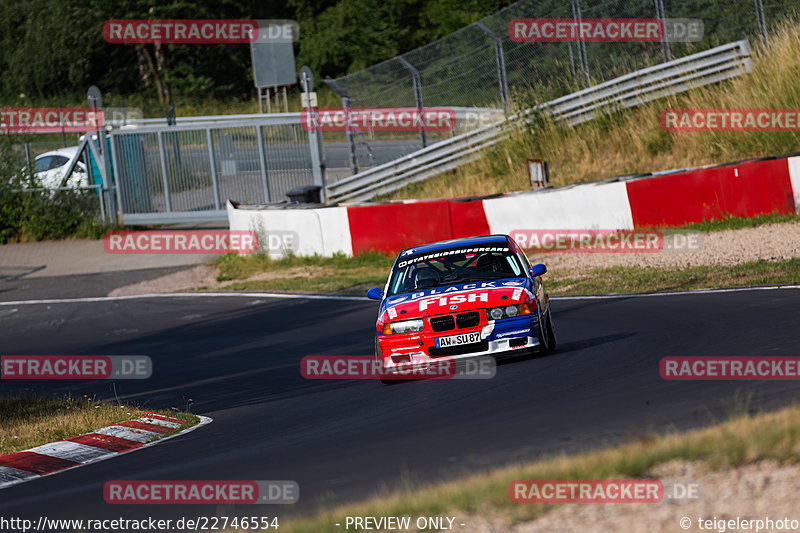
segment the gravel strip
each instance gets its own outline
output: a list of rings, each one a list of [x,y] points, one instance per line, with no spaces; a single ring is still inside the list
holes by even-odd
[[[145,294],[167,293],[190,290],[203,286],[211,286],[216,284],[216,267],[201,265],[153,279],[117,288],[110,292],[107,296],[129,296]]]
[[[666,500],[655,504],[642,503],[628,504],[605,503],[601,504],[564,504],[533,521],[512,524],[507,517],[472,517],[462,521],[468,524],[470,533],[537,533],[580,532],[605,533],[634,532],[663,533],[711,531],[722,531],[720,524],[712,527],[699,528],[699,518],[726,520],[739,518],[753,520],[770,518],[775,521],[786,519],[800,521],[800,510],[797,505],[797,495],[800,490],[800,465],[780,465],[772,461],[764,461],[736,468],[713,471],[703,462],[673,461],[660,466],[646,477],[661,480],[666,488],[675,483],[700,485],[700,497],[693,501]],[[725,531],[755,531],[755,526],[751,529],[725,527]],[[680,522],[685,516],[692,524],[684,530]],[[777,527],[763,531],[782,531]]]
[[[653,253],[581,253],[573,252],[530,255],[532,261],[545,263],[552,272],[621,266],[646,267],[688,267],[705,265],[712,266],[729,266],[758,260],[777,261],[800,257],[800,222],[786,222],[739,229],[710,232],[697,232],[700,244],[699,250],[674,251],[664,251]],[[665,241],[669,243],[669,237],[665,237]]]

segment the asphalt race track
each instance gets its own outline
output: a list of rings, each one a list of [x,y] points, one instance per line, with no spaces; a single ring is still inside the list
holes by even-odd
[[[155,366],[150,380],[115,382],[118,396],[154,407],[184,407],[191,401],[193,412],[213,417],[214,422],[191,433],[133,453],[0,490],[0,516],[94,518],[235,514],[286,515],[363,498],[389,488],[448,478],[562,450],[577,451],[633,438],[652,432],[700,426],[724,419],[743,404],[736,400],[752,392],[751,409],[772,409],[800,399],[800,388],[792,381],[730,382],[714,381],[678,382],[661,380],[657,364],[663,356],[797,356],[800,345],[797,329],[798,288],[605,299],[554,299],[553,316],[560,345],[555,355],[503,363],[492,380],[428,380],[388,387],[372,381],[314,381],[301,378],[298,362],[309,354],[371,354],[376,303],[369,300],[289,299],[243,296],[221,297],[200,296],[0,305],[1,354],[150,355]],[[294,509],[271,506],[224,508],[213,506],[122,506],[105,504],[102,494],[103,483],[118,479],[218,479],[297,480],[301,499]],[[3,394],[31,387],[40,392],[114,397],[111,381],[2,381]]]

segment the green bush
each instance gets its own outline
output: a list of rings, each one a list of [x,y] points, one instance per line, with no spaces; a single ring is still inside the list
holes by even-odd
[[[100,238],[110,227],[100,219],[99,198],[96,190],[37,191],[31,190],[33,184],[32,176],[23,174],[24,160],[13,149],[14,144],[20,144],[27,139],[17,135],[0,134],[0,244],[18,241],[31,241],[61,239],[70,237],[83,238]]]

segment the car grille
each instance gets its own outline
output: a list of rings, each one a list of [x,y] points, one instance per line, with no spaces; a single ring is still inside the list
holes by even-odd
[[[451,330],[455,328],[455,324],[454,319],[452,315],[443,316],[435,317],[430,319],[431,328],[437,332]]]
[[[477,343],[468,344],[443,348],[429,347],[428,352],[430,357],[437,357],[461,355],[466,354],[487,351],[488,349],[488,341],[485,340]]]
[[[478,325],[480,320],[480,314],[476,311],[474,312],[470,312],[458,314],[456,317],[456,323],[458,328],[463,328],[474,327]]]
[[[455,316],[451,315],[441,316],[431,318],[430,321],[431,327],[433,331],[438,332],[452,330],[456,328],[462,329],[474,327],[478,325],[480,321],[480,314],[476,311],[461,313]]]

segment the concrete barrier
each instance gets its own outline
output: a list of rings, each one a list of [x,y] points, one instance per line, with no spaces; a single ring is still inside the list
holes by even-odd
[[[677,226],[730,216],[750,217],[770,213],[800,213],[800,156],[791,155],[673,172],[656,176],[515,193],[495,198],[421,200],[341,207],[303,208],[258,208],[238,207],[228,201],[230,230],[253,230],[266,235],[293,233],[294,245],[281,248],[270,247],[269,253],[275,257],[289,252],[299,255],[359,254],[371,250],[395,253],[405,248],[436,241],[493,233],[510,233],[515,230],[560,229],[631,229],[656,226]]]

